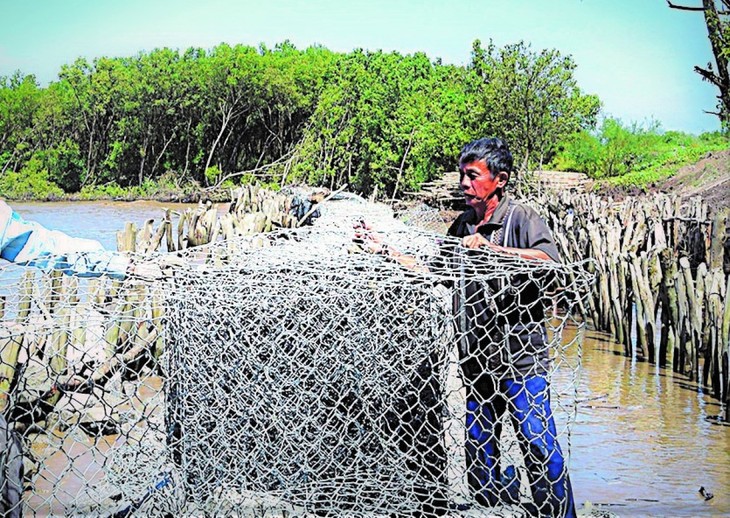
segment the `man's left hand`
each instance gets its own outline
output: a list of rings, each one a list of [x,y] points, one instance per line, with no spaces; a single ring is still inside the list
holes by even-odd
[[[477,233],[472,235],[465,236],[462,240],[462,246],[474,250],[481,248],[487,248],[494,252],[495,252],[507,255],[519,255],[519,252],[513,251],[515,249],[508,249],[500,245],[495,244],[487,239],[481,234]]]
[[[469,235],[462,238],[462,244],[465,248],[474,249],[478,249],[482,247],[492,245],[492,243],[479,233]]]

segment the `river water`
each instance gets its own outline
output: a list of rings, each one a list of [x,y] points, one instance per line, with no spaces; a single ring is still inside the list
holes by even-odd
[[[604,509],[621,516],[730,516],[730,426],[716,419],[722,410],[718,402],[705,394],[700,387],[669,371],[622,356],[622,347],[612,342],[607,335],[588,331],[583,346],[583,366],[578,389],[579,410],[570,439],[570,470],[578,509],[590,502],[594,509]],[[162,219],[164,208],[183,209],[190,205],[144,202],[61,202],[57,203],[17,203],[12,206],[24,217],[76,236],[97,239],[109,249],[116,248],[116,233],[129,220],[140,226],[149,218]],[[705,500],[699,491],[700,487],[714,494],[713,498]]]

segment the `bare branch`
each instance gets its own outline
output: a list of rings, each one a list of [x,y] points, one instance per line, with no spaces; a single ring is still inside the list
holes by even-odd
[[[667,3],[670,8],[679,10],[692,11],[699,11],[701,12],[705,10],[704,7],[696,7],[686,6],[674,4],[670,1],[672,0],[667,0]]]
[[[248,174],[254,175],[263,172],[272,167],[280,163],[290,159],[295,152],[296,148],[283,155],[273,162],[267,164],[253,169],[231,173],[220,178],[215,185],[209,187],[203,190],[205,192],[216,190],[227,180],[240,176]]]
[[[703,12],[707,9],[703,6],[699,7],[679,5],[672,3],[671,0],[667,0],[667,3],[670,8],[679,10],[699,12]],[[716,12],[720,15],[730,15],[730,0],[722,0],[723,5],[729,9]]]
[[[695,72],[702,76],[703,79],[713,84],[718,87],[722,87],[722,82],[720,77],[710,70],[702,68],[698,66],[694,67]]]

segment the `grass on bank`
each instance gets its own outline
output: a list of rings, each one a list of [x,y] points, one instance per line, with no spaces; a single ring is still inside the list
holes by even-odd
[[[552,161],[551,169],[581,172],[596,180],[597,187],[646,188],[671,177],[682,167],[696,162],[709,153],[730,148],[730,137],[719,132],[707,133],[698,136],[676,131],[664,131],[655,123],[645,127],[635,124],[626,127],[617,119],[606,119],[596,131],[577,133],[565,142]]]
[[[226,201],[230,190],[241,184],[259,183],[256,178],[250,175],[244,175],[238,178],[238,183],[231,180],[218,181],[224,176],[217,167],[210,167],[206,173],[206,181],[216,187],[206,190],[198,183],[189,178],[183,180],[176,172],[170,171],[155,179],[145,179],[141,185],[121,186],[114,181],[93,185],[85,185],[77,192],[66,192],[52,179],[50,174],[38,157],[32,157],[19,172],[7,171],[0,175],[0,198],[11,201],[91,201],[104,200],[127,201],[142,200],[175,201],[195,200],[203,197],[214,200]],[[269,190],[279,190],[280,186],[275,181],[261,184]]]
[[[110,182],[98,185],[88,185],[81,188],[78,192],[66,193],[55,183],[50,179],[48,171],[40,167],[38,163],[31,160],[26,167],[17,172],[9,171],[0,176],[0,198],[13,201],[86,201],[107,200],[130,201],[144,199],[164,201],[174,201],[187,199],[201,191],[200,186],[191,181],[180,182],[172,172],[164,175],[157,180],[144,180],[142,185],[122,187],[115,182]]]

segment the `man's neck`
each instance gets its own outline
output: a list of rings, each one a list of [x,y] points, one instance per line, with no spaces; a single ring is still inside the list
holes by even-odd
[[[479,226],[488,222],[491,218],[499,204],[503,195],[495,193],[494,195],[489,198],[486,202],[486,206],[484,214],[477,225]]]

